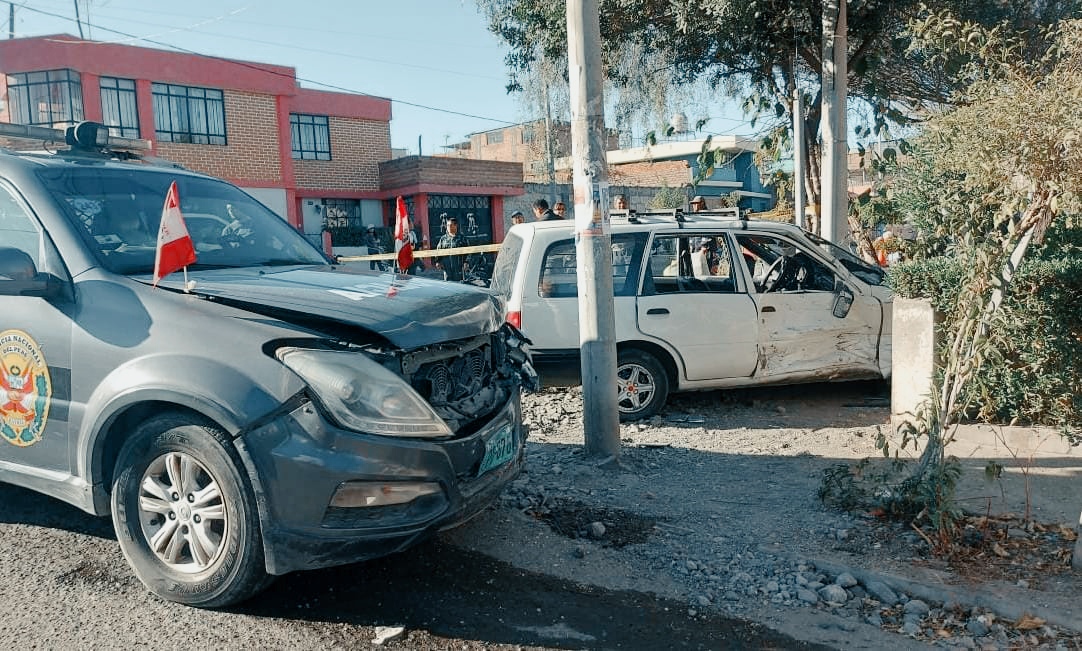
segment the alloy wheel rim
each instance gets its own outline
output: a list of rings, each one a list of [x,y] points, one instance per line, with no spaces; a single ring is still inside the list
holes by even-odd
[[[652,399],[656,388],[652,373],[642,365],[632,363],[618,366],[617,373],[618,407],[620,411],[627,413],[634,413],[642,410]]]
[[[149,465],[140,482],[138,506],[140,523],[146,542],[156,557],[171,569],[184,573],[198,573],[214,565],[222,554],[229,525],[223,496],[217,481],[204,465],[188,454],[171,452],[158,457]]]

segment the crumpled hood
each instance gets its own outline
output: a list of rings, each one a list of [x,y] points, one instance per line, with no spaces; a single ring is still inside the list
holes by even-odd
[[[258,312],[261,305],[272,309],[279,318],[289,321],[280,311],[294,312],[307,318],[315,317],[330,319],[376,332],[398,347],[408,349],[495,331],[503,320],[498,298],[484,289],[468,285],[404,275],[365,273],[339,267],[253,268],[199,271],[188,274],[196,283],[193,294],[215,298],[241,308]],[[176,273],[160,284],[181,289],[183,280]]]

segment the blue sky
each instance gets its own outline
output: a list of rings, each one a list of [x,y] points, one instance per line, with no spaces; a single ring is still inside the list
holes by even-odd
[[[464,140],[468,134],[530,119],[518,99],[504,92],[507,76],[503,61],[506,51],[489,31],[473,0],[312,0],[301,2],[281,0],[78,0],[85,38],[166,49],[150,40],[205,54],[295,67],[302,86],[370,94],[393,99],[392,146],[417,153],[419,136],[426,156],[441,151],[443,145]],[[16,0],[15,29],[16,37],[60,33],[79,35],[74,0]],[[0,4],[0,18],[7,33],[8,3]]]

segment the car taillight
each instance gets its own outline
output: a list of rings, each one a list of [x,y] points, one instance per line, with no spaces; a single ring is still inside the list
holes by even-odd
[[[517,328],[521,329],[521,311],[511,311],[507,313],[506,321]]]

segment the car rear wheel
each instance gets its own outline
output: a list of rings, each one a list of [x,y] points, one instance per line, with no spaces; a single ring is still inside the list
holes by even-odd
[[[163,414],[143,422],[121,449],[117,463],[111,499],[114,526],[122,551],[139,579],[160,598],[199,607],[222,607],[247,599],[267,585],[256,505],[251,489],[235,451],[224,432],[208,425],[197,424],[179,414]]]
[[[644,351],[633,349],[618,353],[617,378],[618,404],[620,419],[626,421],[638,420],[652,416],[664,405],[669,391],[668,378],[663,367],[656,357]]]

